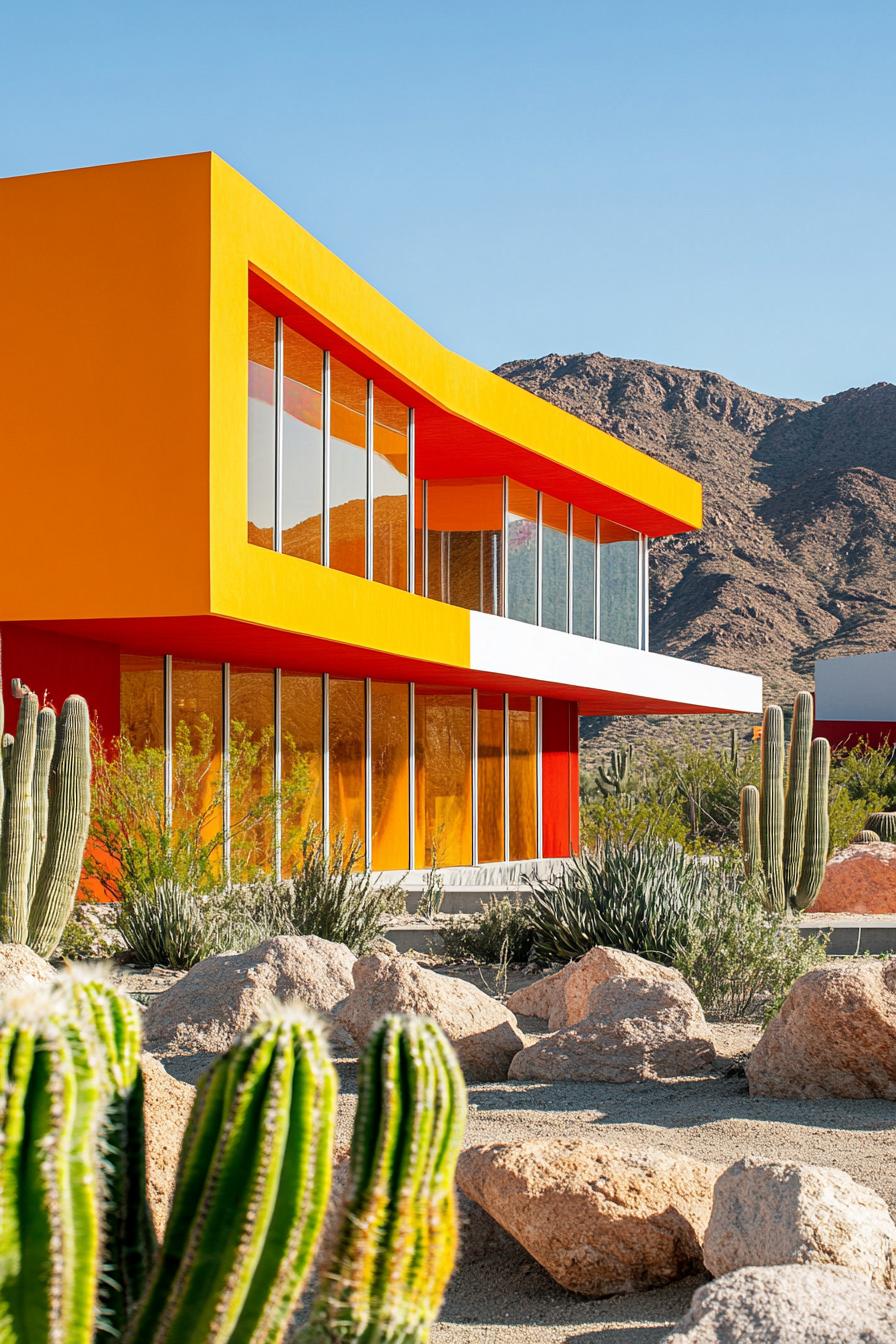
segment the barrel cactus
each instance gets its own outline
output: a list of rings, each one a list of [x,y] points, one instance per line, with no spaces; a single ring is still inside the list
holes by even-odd
[[[876,839],[890,843],[896,843],[896,812],[883,811],[871,814],[867,823],[867,829],[875,833]]]
[[[3,735],[3,710],[0,696],[0,737],[2,741],[2,770],[0,774],[0,941],[27,943],[41,956],[49,956],[58,944],[75,901],[89,827],[91,767],[89,717],[86,703],[79,695],[66,699],[58,718],[50,706],[39,707],[37,695],[14,682],[20,703],[16,736]]]
[[[177,1184],[162,1246],[155,1247],[146,1206],[139,1023],[133,1002],[97,981],[64,980],[58,985],[6,1002],[0,1020],[0,1337],[23,1344],[94,1344],[106,1339],[136,1344],[278,1344],[285,1339],[322,1230],[331,1180],[336,1081],[320,1025],[301,1009],[276,1011],[241,1037],[201,1080],[181,1151]],[[455,1256],[453,1174],[464,1122],[464,1085],[450,1046],[434,1024],[414,1019],[388,1019],[376,1029],[364,1060],[351,1163],[353,1182],[336,1248],[308,1329],[320,1340],[425,1341]]]
[[[829,839],[829,795],[830,745],[826,738],[812,738],[814,713],[811,694],[802,691],[795,700],[785,778],[784,716],[780,706],[768,706],[763,720],[760,787],[746,786],[741,793],[740,836],[748,873],[762,871],[766,878],[769,906],[776,911],[805,910],[814,902],[824,876]]]

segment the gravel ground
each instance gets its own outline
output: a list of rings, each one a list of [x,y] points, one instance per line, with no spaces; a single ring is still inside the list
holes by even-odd
[[[725,1164],[749,1154],[838,1166],[883,1195],[896,1215],[896,1107],[884,1101],[786,1101],[749,1098],[741,1064],[760,1034],[758,1025],[717,1023],[712,1026],[719,1057],[714,1073],[704,1077],[634,1085],[550,1084],[511,1081],[470,1086],[469,1144],[516,1138],[584,1136],[613,1145],[657,1148]],[[433,1344],[564,1344],[568,1341],[628,1344],[654,1344],[684,1313],[701,1278],[692,1278],[663,1289],[600,1300],[583,1299],[560,1289],[510,1237],[476,1206],[462,1200],[462,1247],[440,1320],[433,1332]],[[356,1072],[353,1057],[336,1053],[341,1082],[337,1137],[340,1147],[348,1144],[355,1106]],[[193,1082],[209,1059],[196,1056],[164,1060],[174,1075]],[[486,988],[489,979],[477,970],[463,969],[459,973]],[[522,1018],[521,1026],[534,1039],[545,1024]],[[525,982],[525,976],[513,976],[508,989]],[[141,980],[140,990],[152,992],[148,977]]]

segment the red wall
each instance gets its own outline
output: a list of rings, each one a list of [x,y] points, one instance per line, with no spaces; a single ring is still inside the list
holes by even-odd
[[[578,705],[572,702],[544,699],[542,709],[542,843],[544,857],[566,857],[579,849]]]
[[[0,624],[0,662],[6,729],[13,732],[18,716],[18,703],[11,697],[11,679],[19,678],[44,701],[49,702],[58,710],[69,694],[81,694],[87,700],[92,720],[96,720],[105,739],[117,736],[120,730],[119,689],[119,651],[117,646],[47,632],[22,624],[8,622]]]
[[[832,748],[854,746],[862,739],[874,747],[891,744],[896,746],[896,722],[873,721],[822,720],[816,718],[814,726],[814,735],[828,738]]]

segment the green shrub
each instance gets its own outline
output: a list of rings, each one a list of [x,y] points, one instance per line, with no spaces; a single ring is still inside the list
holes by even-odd
[[[690,925],[700,907],[706,887],[713,879],[713,863],[689,856],[678,845],[649,836],[635,844],[608,842],[575,858],[557,875],[547,880],[528,879],[533,899],[527,911],[535,930],[532,953],[542,964],[575,959],[597,945],[611,946],[663,962],[672,962],[684,945]]]
[[[601,795],[590,795],[581,807],[581,833],[584,844],[589,848],[602,843],[629,844],[639,842],[650,836],[683,844],[688,838],[687,826],[678,808],[660,799],[627,795]]]
[[[771,912],[765,908],[761,879],[744,879],[736,861],[717,865],[717,880],[709,884],[674,963],[691,985],[705,1010],[729,1019],[774,1015],[796,978],[825,960],[826,939],[800,936],[797,920],[792,915]]]
[[[171,879],[162,879],[146,890],[129,892],[122,900],[118,908],[117,928],[136,964],[147,966],[160,965],[185,971],[204,958],[221,950],[221,922],[212,903],[186,890]]]
[[[513,904],[508,898],[493,897],[478,915],[452,917],[440,925],[441,942],[447,959],[455,962],[470,961],[485,965],[525,964],[529,959],[535,935],[528,905]]]

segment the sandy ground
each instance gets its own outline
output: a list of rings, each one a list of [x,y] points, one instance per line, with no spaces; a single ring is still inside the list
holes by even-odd
[[[760,1030],[752,1024],[713,1024],[719,1059],[711,1076],[633,1085],[547,1084],[511,1081],[470,1086],[469,1144],[520,1138],[576,1135],[619,1146],[654,1147],[724,1164],[750,1154],[838,1166],[883,1195],[896,1215],[896,1107],[886,1102],[752,1100],[741,1067]],[[563,1344],[567,1341],[631,1344],[654,1344],[684,1313],[701,1278],[691,1278],[664,1289],[599,1300],[582,1299],[559,1288],[535,1262],[478,1207],[462,1199],[461,1252],[432,1344]],[[347,1145],[355,1110],[356,1062],[348,1055],[336,1058],[341,1080],[337,1141]],[[193,1082],[208,1060],[194,1057],[165,1060],[172,1073]],[[523,1018],[520,1026],[534,1037],[544,1024]],[[464,975],[483,986],[482,976],[472,970]]]

